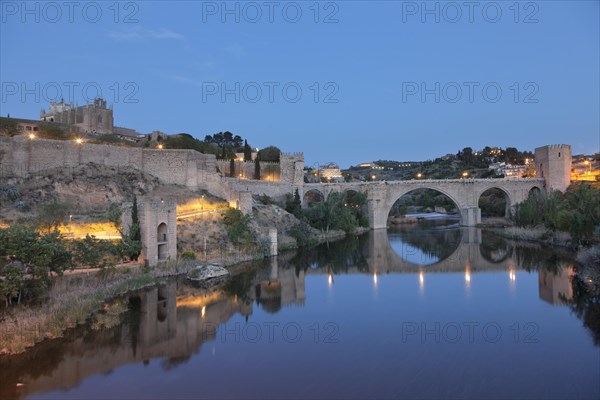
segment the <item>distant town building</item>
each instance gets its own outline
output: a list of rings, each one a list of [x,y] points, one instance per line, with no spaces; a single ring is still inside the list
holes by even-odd
[[[506,178],[522,178],[528,176],[530,171],[532,175],[534,171],[530,163],[523,165],[508,164],[504,162],[491,163],[488,168],[493,171],[498,175],[502,175]]]
[[[101,98],[95,98],[93,103],[82,106],[74,105],[71,103],[65,103],[63,99],[58,103],[52,102],[47,113],[43,108],[40,113],[40,121],[53,122],[71,125],[78,128],[82,133],[97,134],[112,134],[114,125],[112,108],[107,108],[106,100]]]
[[[373,162],[369,162],[371,163],[364,163],[358,164],[358,167],[363,168],[368,168],[373,169],[382,170],[385,168]]]
[[[572,161],[571,178],[572,181],[595,181],[600,180],[600,161],[595,160],[593,156],[579,155],[573,157]]]
[[[330,162],[319,168],[319,176],[323,179],[331,181],[335,181],[344,180],[340,169],[338,165],[332,162]]]

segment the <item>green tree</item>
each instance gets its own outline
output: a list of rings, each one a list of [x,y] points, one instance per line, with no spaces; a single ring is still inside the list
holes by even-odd
[[[250,146],[248,144],[246,139],[244,142],[244,161],[251,161],[252,159],[252,150]]]
[[[38,223],[41,229],[48,231],[54,230],[58,228],[58,226],[65,224],[68,218],[69,214],[69,205],[67,204],[57,202],[53,202],[44,206],[38,215]]]
[[[289,194],[288,195],[286,199],[286,203],[285,207],[286,211],[294,215],[299,218],[301,217],[302,213],[301,205],[301,201],[298,189],[296,189],[293,196]]]
[[[131,215],[132,219],[127,235],[122,235],[122,245],[123,247],[122,252],[132,261],[136,261],[141,253],[142,248],[141,241],[141,228],[139,220],[138,211],[138,207],[137,198],[134,194],[134,196]]]
[[[110,242],[101,240],[92,235],[87,234],[84,239],[75,241],[73,244],[73,257],[76,263],[83,266],[87,266],[91,268],[104,267],[108,264],[106,258],[111,251],[111,247]]]
[[[235,177],[235,159],[231,158],[230,161],[230,168],[229,175],[231,178]]]
[[[279,162],[280,160],[280,156],[281,152],[280,149],[274,146],[269,146],[260,150],[257,155],[257,159],[261,161]]]
[[[254,171],[254,179],[259,180],[261,179],[261,171],[260,162],[258,158],[255,160]]]
[[[232,243],[237,244],[250,241],[252,237],[249,228],[250,217],[244,214],[239,210],[231,208],[226,210],[223,216],[223,221],[229,238]]]

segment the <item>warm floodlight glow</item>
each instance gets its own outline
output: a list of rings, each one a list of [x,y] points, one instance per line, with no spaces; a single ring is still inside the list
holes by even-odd
[[[375,273],[374,272],[373,279],[374,285],[377,286],[378,280],[377,274]]]
[[[75,141],[77,144],[81,144],[83,143],[83,139],[81,138],[76,138]]]
[[[30,133],[28,136],[28,138],[32,140],[36,138],[36,135],[34,133]]]
[[[162,144],[158,144],[157,148],[159,149],[163,149],[164,147],[164,145]]]
[[[201,318],[204,318],[205,316],[206,310],[206,306],[203,306],[201,310]]]
[[[333,283],[333,279],[332,274],[328,274],[328,286],[331,287]]]
[[[466,177],[470,174],[466,171],[464,171],[462,174],[463,177]]]
[[[422,177],[422,173],[419,172],[417,175],[417,178],[421,178]]]

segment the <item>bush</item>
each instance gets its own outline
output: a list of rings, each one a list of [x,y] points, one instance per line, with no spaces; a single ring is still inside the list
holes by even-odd
[[[265,205],[269,205],[273,204],[273,199],[269,196],[265,194],[263,194],[258,196],[258,200],[261,204]]]
[[[183,260],[196,260],[196,255],[193,251],[189,250],[185,251],[180,254],[180,259]]]
[[[236,244],[250,241],[252,236],[249,229],[249,223],[250,217],[242,214],[240,210],[229,208],[223,216],[223,220],[229,238],[232,243]]]
[[[528,199],[515,207],[513,218],[518,226],[525,227],[543,224],[549,229],[567,232],[571,235],[574,244],[580,244],[592,240],[595,228],[600,224],[600,190],[593,187],[585,182],[574,187],[570,187],[565,193],[554,192],[547,196],[542,193],[530,193]]]
[[[292,227],[287,233],[296,240],[298,246],[301,247],[308,246],[316,242],[309,225],[303,222],[300,222]]]

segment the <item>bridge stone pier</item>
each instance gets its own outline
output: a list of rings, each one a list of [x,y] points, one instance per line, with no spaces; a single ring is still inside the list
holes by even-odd
[[[530,191],[536,189],[545,190],[545,179],[527,178],[529,179],[464,179],[442,180],[420,180],[358,183],[304,184],[304,194],[316,190],[324,199],[332,192],[342,192],[354,191],[367,193],[367,203],[369,222],[371,229],[380,229],[387,228],[388,215],[395,202],[404,195],[418,189],[433,189],[445,195],[453,201],[460,213],[460,223],[464,226],[474,226],[481,222],[481,212],[478,205],[480,196],[489,189],[497,188],[505,194],[507,202],[507,213],[515,205],[527,199]]]

